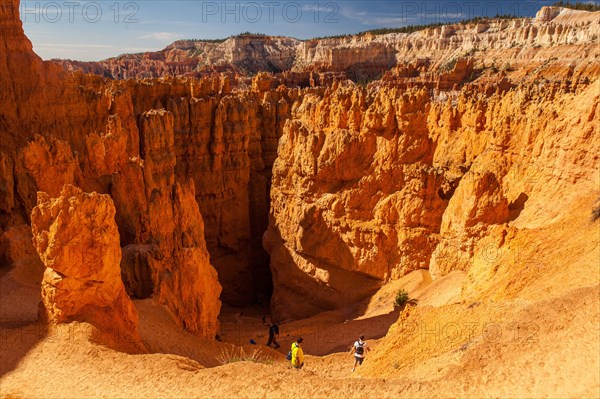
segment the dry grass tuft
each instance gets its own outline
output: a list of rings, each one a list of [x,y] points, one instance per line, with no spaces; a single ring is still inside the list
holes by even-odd
[[[267,364],[273,364],[274,360],[270,358],[261,354],[261,352],[257,349],[248,352],[243,348],[232,348],[230,349],[223,349],[217,359],[222,365],[237,362],[249,362]]]
[[[600,196],[597,201],[595,206],[592,211],[592,223],[600,218]]]

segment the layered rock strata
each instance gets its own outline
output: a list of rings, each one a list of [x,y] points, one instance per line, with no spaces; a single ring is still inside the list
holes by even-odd
[[[535,18],[513,19],[488,19],[425,29],[411,33],[393,33],[381,35],[368,34],[300,41],[292,38],[246,35],[236,36],[220,42],[178,41],[158,52],[120,56],[99,62],[58,61],[69,71],[79,70],[117,79],[143,78],[167,76],[203,76],[210,73],[227,71],[247,76],[263,71],[278,73],[288,71],[342,73],[355,81],[366,81],[378,78],[392,67],[413,62],[418,59],[427,61],[435,72],[443,71],[452,62],[467,55],[472,57],[478,67],[483,66],[541,72],[548,78],[557,78],[557,69],[563,70],[562,74],[582,74],[581,69],[598,71],[597,64],[579,65],[573,71],[568,69],[578,59],[584,58],[591,52],[598,54],[599,49],[588,46],[600,38],[599,14],[556,7],[543,7]]]

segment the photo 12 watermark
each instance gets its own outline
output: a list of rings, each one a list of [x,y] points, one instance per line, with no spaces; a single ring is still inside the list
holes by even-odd
[[[130,1],[122,2],[100,1],[22,1],[20,7],[21,20],[25,23],[77,23],[82,22],[91,23],[108,22],[130,24],[135,24],[140,22],[138,16],[142,2],[136,2]]]
[[[429,343],[435,345],[446,343],[455,344],[473,342],[477,340],[492,343],[505,342],[503,343],[533,344],[537,343],[539,338],[538,333],[540,329],[537,323],[525,321],[521,323],[507,323],[492,321],[449,322],[445,323],[437,322],[433,323],[419,322],[400,322],[399,329],[400,334],[406,338],[417,338],[421,344]]]
[[[193,12],[186,16],[199,24],[220,23],[227,24],[242,23],[259,24],[284,22],[289,23],[307,22],[332,24],[339,22],[340,10],[339,3],[330,1],[312,2],[264,1],[260,2],[246,1],[203,1],[194,3]],[[22,1],[20,7],[21,20],[25,23],[73,23],[84,22],[91,23],[108,22],[130,24],[140,23],[140,11],[146,4],[141,1]],[[171,6],[175,7],[185,2],[173,1]]]
[[[200,22],[205,23],[213,22],[230,23],[273,23],[281,21],[288,23],[297,23],[301,21],[311,21],[315,23],[339,23],[340,5],[336,2],[277,2],[273,1],[257,2],[229,2],[205,1],[201,3]]]
[[[172,0],[165,3],[173,13],[185,12],[186,22],[191,22],[199,26],[219,23],[224,24],[322,24],[352,23],[353,33],[357,33],[355,28],[361,27],[363,31],[380,28],[391,28],[442,23],[451,23],[478,18],[493,18],[501,16],[533,16],[540,10],[540,4],[535,1],[402,1],[391,0],[374,2],[366,11],[363,3],[349,0],[323,1],[188,1]],[[105,23],[134,24],[143,22],[142,11],[151,11],[149,15],[161,11],[161,2],[99,0],[95,1],[73,0],[54,1],[40,0],[22,0],[20,6],[21,19],[25,23]]]
[[[455,22],[459,20],[468,20],[477,17],[493,18],[497,16],[508,15],[533,15],[540,9],[540,3],[533,1],[431,1],[397,1],[389,0],[390,12],[398,21],[405,22],[413,21],[416,24],[423,24],[443,22]]]

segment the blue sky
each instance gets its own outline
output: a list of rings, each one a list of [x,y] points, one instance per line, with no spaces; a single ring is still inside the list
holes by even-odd
[[[391,1],[285,1],[267,0],[245,1],[210,1],[150,0],[138,1],[116,0],[21,0],[21,16],[26,33],[33,43],[35,51],[44,59],[59,58],[68,58],[80,60],[99,60],[125,53],[160,50],[177,39],[195,38],[202,39],[221,38],[247,31],[276,35],[291,36],[302,39],[314,37],[358,32],[374,28],[393,27],[440,22],[452,22],[477,16],[493,16],[497,14],[517,14],[521,16],[533,16],[541,6],[551,4],[556,0],[466,0],[462,1],[442,0],[408,1],[401,0]]]

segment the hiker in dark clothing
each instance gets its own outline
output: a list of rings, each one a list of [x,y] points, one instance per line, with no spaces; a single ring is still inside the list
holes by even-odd
[[[279,334],[279,323],[275,322],[277,323],[271,323],[270,327],[269,328],[269,338],[266,346],[270,346],[272,342],[275,346],[275,349],[279,349],[280,345],[277,340],[276,336],[280,335]]]

